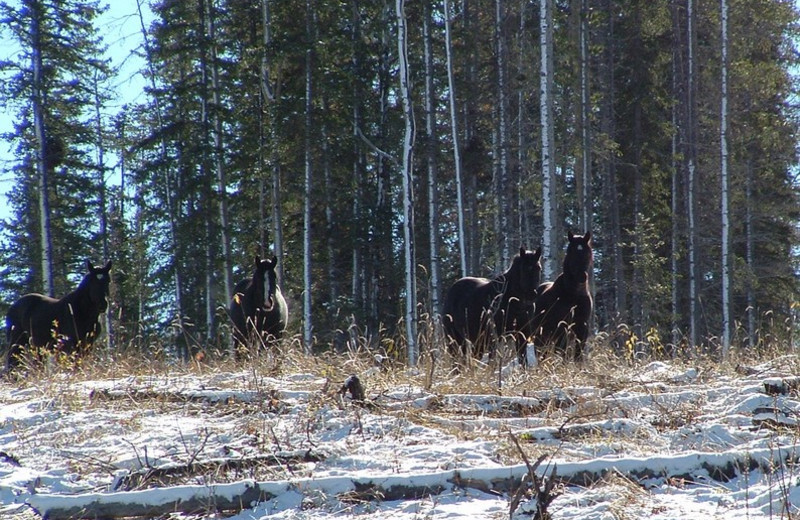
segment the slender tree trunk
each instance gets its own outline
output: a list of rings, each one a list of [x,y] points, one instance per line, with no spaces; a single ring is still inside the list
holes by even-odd
[[[368,208],[376,212],[377,217],[370,220],[370,238],[365,245],[364,308],[368,321],[367,325],[373,333],[377,330],[385,313],[392,306],[392,302],[378,297],[381,285],[387,278],[395,276],[393,259],[394,255],[392,223],[395,217],[392,199],[392,173],[398,169],[396,162],[391,162],[382,154],[378,154],[374,170],[377,174],[377,183],[375,187],[375,208]],[[382,11],[381,49],[378,66],[378,76],[379,105],[377,141],[383,143],[395,103],[392,98],[397,93],[392,87],[393,76],[392,71],[396,59],[397,39],[391,28],[397,26],[396,11],[389,8],[392,4],[390,0],[385,0],[385,7]]]
[[[466,168],[462,161],[462,190],[465,202],[464,211],[465,221],[474,224],[465,228],[466,273],[477,272],[482,266],[482,260],[485,256],[480,235],[480,225],[473,225],[481,221],[478,208],[478,172],[474,164]],[[480,56],[477,49],[478,45],[472,38],[465,42],[467,49],[466,72],[467,86],[463,95],[463,137],[462,142],[467,150],[482,146],[481,140],[476,129],[478,106],[480,102],[478,92],[482,86],[479,81]],[[463,34],[472,34],[479,29],[478,14],[479,8],[474,0],[462,0]]]
[[[748,150],[746,169],[745,204],[746,210],[745,221],[746,259],[749,274],[747,278],[746,292],[747,308],[747,322],[748,346],[751,352],[752,352],[757,343],[756,338],[756,307],[755,292],[752,281],[755,273],[755,239],[754,234],[753,195],[753,183],[754,171],[751,154]]]
[[[214,235],[215,226],[212,209],[213,192],[210,165],[211,158],[209,153],[211,126],[211,110],[209,104],[209,58],[208,49],[211,37],[208,31],[210,24],[208,18],[211,8],[207,4],[213,0],[199,0],[198,5],[200,44],[201,104],[202,149],[200,163],[203,188],[203,197],[205,233],[205,304],[206,338],[209,342],[213,336],[214,320],[214,303],[213,298],[214,274],[215,270],[213,248],[215,244]]]
[[[681,77],[683,69],[681,37],[683,33],[680,27],[681,0],[672,0],[671,5],[673,24],[673,34],[672,89],[674,101],[671,108],[672,127],[671,192],[671,209],[672,215],[671,238],[671,256],[670,260],[671,280],[671,353],[675,356],[680,341],[679,304],[680,299],[679,286],[680,280],[679,263],[681,248],[681,241],[680,226],[682,213],[680,209],[681,193],[681,168],[678,160],[684,128],[679,113],[681,107],[678,101],[681,97],[680,91],[683,84]]]
[[[280,81],[272,76],[276,75],[270,60],[270,49],[272,45],[271,32],[271,19],[270,0],[261,0],[264,54],[262,55],[261,68],[261,86],[262,96],[269,104],[269,127],[268,131],[269,141],[269,154],[271,165],[271,216],[273,229],[274,253],[279,259],[277,270],[278,284],[284,284],[284,250],[282,226],[282,213],[281,200],[282,190],[280,158],[277,147],[277,103],[280,98],[278,91],[280,87]],[[267,246],[262,242],[261,247]]]
[[[581,107],[580,111],[581,131],[581,168],[579,202],[579,221],[580,229],[584,232],[592,229],[592,208],[591,189],[592,169],[590,112],[591,108],[589,80],[589,35],[588,12],[588,0],[581,0],[580,7],[579,39],[580,53],[580,85]]]
[[[99,233],[102,245],[102,261],[110,260],[108,230],[107,195],[107,189],[105,175],[106,171],[105,158],[105,143],[102,120],[102,102],[97,74],[96,74],[93,82],[95,105],[95,124],[97,155],[97,169],[98,175],[97,184],[99,203],[98,211],[99,225]],[[110,308],[102,317],[107,339],[107,348],[111,351],[114,347],[111,314]]]
[[[334,210],[331,204],[331,194],[336,193],[336,187],[333,181],[332,176],[330,157],[330,152],[328,143],[330,138],[326,122],[321,125],[321,139],[322,167],[325,190],[326,195],[325,200],[325,215],[326,237],[325,237],[328,261],[327,264],[327,279],[326,284],[328,288],[328,302],[336,302],[339,297],[339,281],[337,276],[336,263],[336,252],[335,248],[336,240],[336,236],[334,226],[335,217]],[[327,97],[323,93],[323,113],[328,113],[329,108]]]
[[[605,166],[603,187],[607,213],[605,234],[609,245],[606,252],[609,256],[611,275],[605,282],[605,291],[609,295],[605,313],[609,322],[624,323],[627,306],[627,289],[622,255],[619,198],[617,183],[617,162],[615,154],[610,154]],[[615,38],[615,4],[608,0],[605,4],[608,14],[605,41],[605,57],[604,61],[606,90],[602,118],[602,130],[608,140],[613,143],[617,138],[614,112],[616,101],[615,92],[615,75],[616,63],[614,46]]]
[[[38,189],[40,245],[43,292],[47,295],[53,296],[54,292],[53,267],[53,250],[51,233],[49,191],[49,174],[47,134],[44,110],[44,87],[42,47],[40,21],[42,6],[40,2],[33,2],[31,16],[32,67],[33,73],[32,107],[34,119],[34,126],[38,150],[38,155],[36,163],[38,176]]]
[[[263,51],[261,56],[260,73],[260,95],[259,99],[260,109],[258,118],[259,126],[259,138],[260,142],[259,157],[259,252],[262,257],[266,256],[265,250],[267,238],[266,232],[267,226],[267,182],[264,174],[267,170],[268,159],[267,154],[270,146],[268,125],[270,128],[273,123],[265,120],[265,115],[270,109],[275,100],[273,89],[268,51],[271,41],[269,0],[261,0],[261,14]]]
[[[418,359],[416,303],[416,268],[414,239],[413,180],[413,149],[415,138],[414,117],[409,82],[407,36],[407,30],[404,0],[396,0],[397,32],[397,43],[398,47],[400,88],[405,120],[405,131],[403,147],[402,175],[403,179],[403,221],[405,264],[405,297],[406,303],[405,316],[407,340],[408,344],[407,348],[408,362],[409,366],[416,366]]]
[[[177,206],[174,199],[172,183],[169,172],[170,161],[167,146],[163,137],[160,141],[160,161],[165,165],[163,173],[165,199],[167,203],[167,209],[170,233],[170,242],[173,258],[178,258],[177,225]],[[156,107],[156,116],[161,135],[164,135],[165,126],[163,120],[161,101],[158,95],[156,80],[157,72],[153,63],[152,54],[147,29],[141,7],[141,0],[137,0],[137,7],[141,31],[143,36],[147,65],[153,93],[153,97]],[[177,321],[182,327],[184,312],[182,301],[182,276],[178,264],[174,260],[173,265],[175,312]]]
[[[552,10],[551,0],[540,0],[540,48],[541,52],[540,75],[540,94],[542,162],[542,173],[543,177],[542,188],[543,235],[542,254],[544,260],[543,273],[545,280],[554,280],[558,263],[554,259],[558,252],[556,244],[555,229],[556,200],[554,195],[555,183],[555,157],[552,91],[553,87],[553,61],[552,57],[553,45]]]
[[[303,305],[304,310],[303,329],[303,340],[306,353],[310,353],[312,348],[313,333],[312,310],[312,276],[311,261],[312,257],[311,244],[311,227],[312,223],[311,202],[313,184],[312,167],[313,155],[312,151],[313,95],[313,48],[312,42],[306,52],[305,71],[306,75],[305,124],[305,175],[303,240],[304,244],[304,262],[303,266],[304,278]],[[306,29],[309,36],[309,43],[314,41],[313,35],[314,11],[314,0],[307,0],[306,6],[307,10],[307,25]]]
[[[464,218],[464,187],[462,179],[461,158],[461,152],[459,138],[454,75],[453,67],[450,6],[449,0],[444,0],[445,42],[447,60],[448,94],[450,113],[456,182],[458,230],[458,237],[461,277],[467,276],[467,261],[466,238]]]
[[[350,42],[352,46],[352,55],[349,60],[353,68],[352,80],[353,112],[352,130],[353,148],[353,184],[355,192],[353,193],[352,218],[356,224],[357,230],[353,237],[353,244],[351,258],[351,268],[352,272],[350,290],[350,296],[356,308],[360,308],[362,301],[361,282],[364,278],[362,267],[363,257],[362,253],[363,241],[361,230],[361,205],[363,176],[362,175],[363,155],[361,151],[361,73],[361,14],[360,9],[361,5],[359,0],[353,0],[350,5],[352,9],[350,23],[352,30],[350,37]]]
[[[508,154],[509,143],[508,116],[507,67],[506,47],[504,33],[504,24],[505,12],[503,0],[495,0],[495,36],[497,75],[497,128],[496,132],[497,156],[497,227],[496,234],[500,253],[499,266],[505,266],[509,263],[512,249],[510,243],[513,233],[509,225],[509,214],[513,209],[509,203],[509,193],[511,189],[509,177]]]
[[[644,344],[644,325],[643,296],[644,278],[642,260],[642,216],[643,212],[642,203],[642,161],[641,157],[642,139],[642,104],[641,99],[638,95],[633,99],[634,124],[633,141],[634,193],[633,208],[634,214],[633,259],[633,282],[631,286],[631,308],[633,330],[639,341],[636,352],[640,352]],[[641,37],[642,23],[641,9],[638,5],[632,9],[636,33],[633,39],[633,48],[639,48],[643,45]],[[641,55],[637,53],[635,58],[634,75],[634,84],[640,84],[644,83],[643,73],[647,65],[640,60]]]
[[[697,226],[695,221],[696,174],[695,109],[694,105],[695,75],[694,49],[695,35],[694,31],[695,19],[695,0],[687,0],[687,35],[688,57],[687,87],[686,92],[687,100],[686,104],[687,116],[686,121],[687,145],[688,149],[687,158],[687,183],[688,249],[689,271],[689,302],[690,348],[694,349],[697,345],[697,305],[698,287],[696,258],[697,254],[696,246]]]
[[[722,253],[722,309],[723,313],[722,350],[722,358],[727,360],[730,349],[731,319],[730,305],[730,261],[729,257],[730,235],[728,160],[727,127],[728,123],[728,6],[727,0],[721,0],[721,43],[722,47],[721,54],[721,116],[720,135],[721,157],[721,181]]]
[[[529,122],[527,101],[528,91],[523,88],[517,88],[517,152],[515,170],[517,175],[515,180],[519,188],[515,190],[517,214],[516,227],[519,231],[521,245],[525,245],[535,250],[538,244],[533,240],[535,236],[533,222],[535,218],[531,210],[533,205],[531,197],[523,193],[523,187],[528,183],[526,163],[530,154],[530,137],[532,132]],[[519,23],[517,33],[517,66],[518,74],[524,74],[527,69],[527,61],[531,58],[526,51],[528,44],[528,10],[529,2],[525,0],[519,0]]]
[[[213,0],[209,0],[207,19],[211,56],[211,74],[212,100],[214,108],[213,120],[214,130],[214,161],[216,176],[220,223],[220,235],[222,250],[222,265],[224,288],[225,292],[224,297],[225,302],[229,301],[232,296],[233,289],[230,238],[229,234],[230,228],[228,209],[227,180],[224,165],[224,153],[221,92],[222,88],[220,82],[215,27]]]
[[[437,107],[434,82],[432,20],[432,7],[427,1],[424,5],[424,19],[423,23],[424,35],[425,76],[426,130],[426,155],[428,175],[428,215],[430,254],[430,312],[432,316],[432,323],[439,323],[439,316],[441,312],[439,297],[441,292],[439,246],[439,207],[438,184],[438,162],[437,158],[438,142],[436,123],[436,111]]]

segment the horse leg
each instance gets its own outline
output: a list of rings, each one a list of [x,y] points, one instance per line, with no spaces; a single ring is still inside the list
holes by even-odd
[[[5,372],[9,372],[20,364],[22,352],[22,348],[29,344],[29,336],[27,332],[14,324],[8,324],[6,332],[7,344],[5,350],[2,355]]]
[[[580,363],[583,363],[584,359],[586,345],[589,333],[588,327],[585,322],[580,322],[575,324],[574,330],[575,344],[573,352],[573,361]]]

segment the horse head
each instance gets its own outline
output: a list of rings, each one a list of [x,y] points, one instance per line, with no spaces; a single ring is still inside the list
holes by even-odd
[[[540,283],[541,269],[541,248],[531,251],[525,249],[525,247],[520,247],[519,254],[514,260],[512,264],[512,270],[516,265],[519,294],[523,300],[533,300],[537,289]]]
[[[591,232],[587,231],[584,235],[575,235],[570,231],[568,234],[568,245],[563,264],[563,271],[579,283],[586,282],[593,261],[593,257],[591,237]]]
[[[263,295],[262,305],[263,309],[268,311],[272,310],[277,286],[277,277],[276,273],[277,257],[273,256],[272,260],[262,260],[258,254],[255,258],[256,270],[254,277],[254,281],[257,285],[257,289],[259,294]]]
[[[84,283],[87,288],[90,301],[94,304],[101,313],[106,311],[108,304],[110,277],[109,272],[113,263],[109,261],[102,267],[94,267],[91,261],[87,260],[86,264],[88,272],[84,279]]]

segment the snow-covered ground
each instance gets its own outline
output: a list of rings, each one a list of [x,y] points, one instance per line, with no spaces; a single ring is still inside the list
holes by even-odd
[[[800,446],[798,380],[786,367],[798,365],[791,357],[733,372],[654,363],[639,368],[628,380],[542,389],[509,396],[442,392],[435,383],[430,391],[401,381],[420,381],[417,375],[360,373],[368,397],[364,405],[338,393],[343,382],[300,373],[273,378],[254,375],[254,371],[138,376],[76,382],[65,375],[34,384],[0,382],[0,518],[20,519],[65,516],[107,517],[122,513],[159,517],[172,510],[205,514],[218,508],[235,520],[357,518],[426,519],[508,518],[516,489],[528,471],[519,448],[532,463],[544,456],[536,474],[549,478],[556,467],[559,494],[547,509],[554,519],[753,519],[792,518],[800,514]],[[514,518],[526,518],[535,502],[523,496]],[[534,370],[511,378],[537,377]]]

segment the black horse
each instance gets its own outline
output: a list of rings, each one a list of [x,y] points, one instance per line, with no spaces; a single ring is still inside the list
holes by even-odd
[[[582,236],[569,232],[567,250],[563,263],[563,272],[552,282],[545,283],[540,286],[534,304],[533,315],[530,326],[531,339],[536,348],[537,356],[546,357],[548,347],[552,347],[566,358],[576,361],[583,361],[585,344],[589,334],[589,324],[593,308],[593,302],[589,288],[588,279],[593,259],[591,236],[591,231]],[[574,345],[570,345],[570,340],[574,340]]]
[[[473,277],[465,277],[456,281],[447,292],[444,303],[442,320],[444,329],[449,339],[449,349],[454,356],[464,356],[466,352],[466,340],[470,341],[474,347],[473,354],[478,358],[482,357],[492,339],[491,326],[492,324],[498,337],[508,333],[517,333],[522,330],[530,315],[530,309],[536,296],[536,289],[540,282],[541,267],[540,263],[541,249],[531,252],[522,247],[507,271],[492,279]],[[524,335],[516,334],[518,344],[526,344]]]
[[[104,267],[94,267],[91,262],[86,261],[88,272],[75,290],[60,299],[56,299],[37,293],[26,294],[10,306],[6,318],[7,349],[4,358],[6,370],[12,370],[18,363],[21,349],[29,344],[37,348],[50,348],[66,354],[81,353],[92,344],[100,333],[99,315],[107,310],[110,278],[109,273],[113,262],[108,261]]]
[[[261,260],[260,256],[255,255],[255,269],[252,278],[242,280],[235,286],[234,294],[229,306],[229,314],[234,326],[233,332],[234,346],[238,353],[240,349],[249,350],[248,346],[254,341],[257,346],[280,339],[285,331],[288,319],[288,309],[285,300],[277,283],[277,277],[275,269],[277,265],[277,256],[270,260]]]

